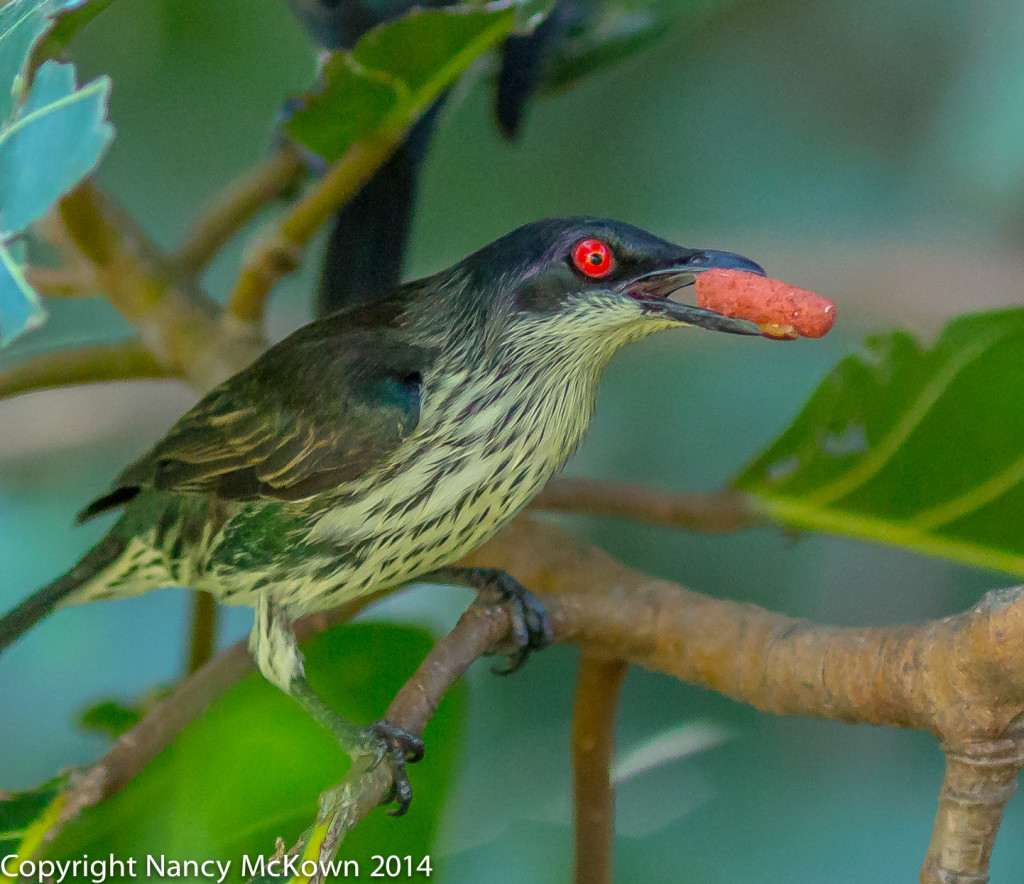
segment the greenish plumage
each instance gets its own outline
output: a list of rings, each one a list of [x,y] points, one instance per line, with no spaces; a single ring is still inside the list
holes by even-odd
[[[132,595],[177,583],[208,591],[225,603],[253,605],[258,610],[250,646],[263,673],[326,720],[351,750],[395,754],[395,746],[332,718],[311,696],[289,626],[293,618],[403,583],[450,564],[487,540],[523,508],[574,452],[591,420],[599,377],[615,349],[661,328],[690,324],[754,335],[757,327],[668,300],[700,271],[715,266],[760,271],[756,264],[729,253],[682,249],[628,225],[588,218],[563,218],[527,225],[433,277],[402,286],[384,301],[361,305],[304,326],[204,397],[149,452],[121,473],[112,491],[83,510],[83,519],[122,506],[123,512],[104,540],[71,571],[0,620],[1,648],[57,604]],[[611,255],[608,272],[592,279],[573,257],[579,242],[603,242]]]

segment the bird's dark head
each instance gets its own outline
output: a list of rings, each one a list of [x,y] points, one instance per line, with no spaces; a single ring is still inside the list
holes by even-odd
[[[528,337],[559,350],[569,345],[611,352],[626,343],[663,328],[690,326],[738,334],[760,334],[756,325],[687,304],[685,292],[701,272],[713,268],[737,269],[764,275],[763,269],[751,260],[729,252],[679,247],[630,224],[589,217],[566,217],[535,222],[515,230],[465,259],[459,266],[471,282],[468,290],[487,303],[477,305],[486,311],[489,331],[501,330],[500,337]]]

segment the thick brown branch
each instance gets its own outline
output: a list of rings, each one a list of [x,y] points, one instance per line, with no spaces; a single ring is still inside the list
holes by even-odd
[[[1016,791],[1018,774],[1024,762],[1024,741],[1015,727],[1012,738],[969,742],[955,746],[945,745],[946,766],[932,838],[920,875],[921,884],[980,884],[988,879],[986,872],[1005,804]]]
[[[1024,705],[1024,589],[994,591],[964,614],[915,626],[859,629],[818,626],[743,604],[701,596],[669,582],[647,578],[550,525],[522,517],[460,565],[501,567],[543,596],[558,641],[582,644],[589,654],[630,662],[717,690],[762,709],[777,713],[923,728],[939,736],[951,752],[951,766],[935,836],[921,880],[935,884],[956,873],[962,882],[984,880],[988,855],[1022,742],[1017,724]],[[251,668],[244,648],[235,646],[184,683],[97,766],[101,786],[93,789],[94,799],[114,792],[217,694]],[[508,615],[501,609],[474,609],[462,619],[454,636],[438,645],[389,711],[399,725],[418,731],[448,687],[480,652],[508,630]],[[366,789],[383,789],[375,769],[372,783],[359,785],[355,804],[367,807]],[[985,780],[995,765],[1005,768],[992,782]],[[969,746],[982,747],[970,761],[964,761]]]
[[[748,497],[740,492],[728,490],[711,493],[690,493],[665,491],[637,484],[591,479],[559,478],[551,481],[531,503],[532,509],[588,514],[627,519],[645,524],[670,526],[707,533],[724,533],[740,531],[758,525],[761,519],[751,506]]]
[[[580,884],[608,884],[612,883],[615,808],[614,803],[614,788],[609,777],[614,749],[615,724],[620,694],[628,669],[626,662],[593,657],[584,651],[580,660],[575,693],[571,742],[574,782],[575,862],[575,883]]]
[[[404,135],[404,129],[397,129],[357,143],[293,205],[285,218],[273,227],[245,261],[228,302],[227,314],[244,323],[258,323],[262,320],[267,296],[278,279],[294,270],[298,265],[303,247],[324,222],[352,196],[393,151]]]
[[[0,398],[7,398],[30,392],[80,384],[109,381],[162,378],[171,376],[172,372],[156,360],[148,350],[135,339],[116,343],[50,352],[31,357],[0,372]]]
[[[246,172],[228,185],[185,237],[174,258],[184,273],[191,275],[198,274],[231,239],[261,208],[285,196],[298,186],[307,169],[295,150],[286,146],[261,165]]]

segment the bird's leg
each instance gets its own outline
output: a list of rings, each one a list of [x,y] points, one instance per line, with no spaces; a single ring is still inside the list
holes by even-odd
[[[384,803],[398,802],[398,807],[388,812],[394,816],[401,816],[407,811],[412,795],[405,764],[418,761],[424,756],[422,739],[381,718],[365,728],[349,721],[330,708],[313,688],[305,676],[302,660],[289,616],[265,594],[261,594],[255,609],[255,618],[249,641],[250,651],[259,669],[266,679],[292,697],[319,723],[329,730],[350,757],[369,756],[373,759],[370,770],[384,761],[389,765],[393,786]]]
[[[508,664],[503,668],[492,668],[497,675],[509,675],[519,670],[525,663],[531,651],[543,649],[554,642],[554,633],[546,611],[536,595],[504,571],[499,569],[459,567],[452,566],[439,569],[420,578],[424,581],[468,586],[478,591],[477,604],[489,606],[507,601],[512,603],[512,625],[513,647],[507,652]]]

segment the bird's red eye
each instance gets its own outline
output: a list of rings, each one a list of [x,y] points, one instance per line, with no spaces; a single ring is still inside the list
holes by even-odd
[[[592,278],[600,278],[608,275],[614,267],[614,260],[611,250],[607,244],[597,239],[585,239],[575,245],[572,254],[574,265],[581,273]]]

